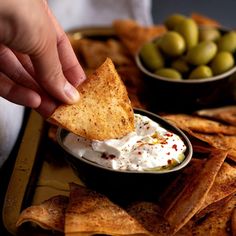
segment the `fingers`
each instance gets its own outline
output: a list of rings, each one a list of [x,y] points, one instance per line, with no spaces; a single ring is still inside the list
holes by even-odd
[[[1,96],[12,102],[22,105],[30,107],[35,108],[39,107],[41,103],[41,98],[36,92],[32,90],[17,84],[11,80],[6,76],[4,74],[0,73],[0,85],[1,83],[0,90],[0,96]]]
[[[59,58],[62,66],[62,69],[66,78],[76,87],[86,79],[85,73],[84,72],[80,64],[79,63],[68,38],[64,31],[58,23],[56,19],[52,13],[47,6],[46,4],[45,6],[46,10],[55,28],[56,33],[57,37],[57,45]]]
[[[21,61],[29,63],[24,66],[30,70],[30,67],[29,58],[28,56],[18,53],[18,58],[15,55],[11,50],[4,46],[0,44],[0,71],[2,72],[0,82],[0,87],[5,90],[0,92],[0,96],[7,98],[16,103],[34,108],[43,116],[46,118],[53,112],[58,104],[54,100],[53,98],[48,95],[45,91],[43,91],[37,83],[25,69],[19,61],[19,57]],[[41,101],[38,105],[33,102],[33,104],[30,103],[32,97],[28,98],[24,95],[30,93],[35,92],[39,96]],[[23,88],[29,88],[24,93]],[[23,93],[18,97],[17,92]],[[8,89],[10,92],[7,91],[7,87]],[[18,102],[19,97],[21,98]]]

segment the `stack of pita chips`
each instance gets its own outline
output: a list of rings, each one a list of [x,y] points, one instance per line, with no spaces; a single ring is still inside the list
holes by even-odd
[[[134,218],[127,213],[127,212],[117,205],[113,203],[106,197],[85,187],[72,183],[70,185],[70,196],[68,197],[59,195],[51,198],[39,205],[26,208],[21,214],[16,224],[18,227],[25,222],[33,222],[45,229],[63,232],[68,236],[87,235],[103,234],[108,235],[150,235],[150,233]]]

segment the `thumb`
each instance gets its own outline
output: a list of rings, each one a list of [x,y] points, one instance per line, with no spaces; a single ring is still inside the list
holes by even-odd
[[[47,37],[46,43],[42,44],[40,48],[30,56],[35,70],[35,74],[37,82],[52,96],[63,102],[70,104],[76,102],[79,98],[79,94],[77,90],[68,82],[63,73],[61,64],[58,53],[57,46],[56,37]]]

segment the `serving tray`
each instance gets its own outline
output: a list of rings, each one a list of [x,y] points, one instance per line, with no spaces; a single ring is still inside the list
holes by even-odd
[[[28,120],[19,149],[11,177],[8,186],[3,205],[2,216],[4,226],[9,233],[13,235],[51,235],[48,231],[39,229],[39,227],[35,228],[28,224],[23,225],[20,229],[16,229],[16,222],[21,211],[32,204],[38,204],[47,199],[58,194],[65,195],[69,195],[69,187],[68,183],[72,182],[83,185],[80,179],[76,176],[71,168],[64,159],[64,157],[58,144],[55,143],[48,135],[51,125],[44,121],[42,117],[36,112],[33,109],[30,113]],[[108,27],[97,27],[93,28],[83,28],[72,30],[68,33],[70,40],[76,43],[79,40],[83,38],[102,40],[115,37],[113,29]],[[59,233],[54,233],[54,235]]]

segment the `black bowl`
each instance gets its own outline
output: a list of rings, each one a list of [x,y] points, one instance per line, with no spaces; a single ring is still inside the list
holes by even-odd
[[[140,109],[134,109],[135,113],[147,116],[168,130],[178,134],[182,139],[187,147],[184,161],[170,170],[156,171],[147,171],[143,172],[137,171],[124,171],[111,169],[92,162],[83,158],[76,157],[68,147],[64,146],[63,141],[68,133],[65,129],[59,128],[57,134],[57,140],[59,144],[65,152],[66,161],[71,165],[76,174],[85,184],[87,186],[110,196],[115,200],[121,201],[125,201],[131,198],[140,199],[151,199],[155,198],[157,200],[158,195],[168,184],[190,161],[192,157],[192,145],[184,133],[179,129],[157,115]]]
[[[222,106],[235,103],[236,99],[236,66],[235,66],[226,72],[216,76],[210,78],[200,79],[187,79],[177,80],[159,76],[151,72],[145,67],[140,58],[139,50],[135,56],[136,64],[143,74],[143,77],[146,82],[148,92],[145,96],[149,95],[148,100],[151,104],[150,109],[155,112],[159,111],[174,112],[192,112],[198,109]],[[236,55],[234,55],[235,63],[236,61]],[[227,32],[225,29],[221,32]]]

